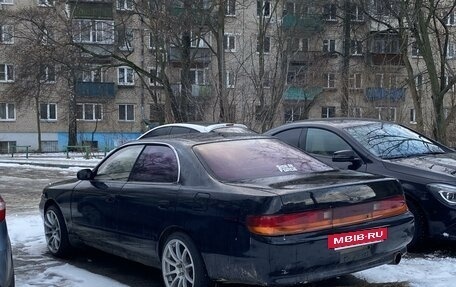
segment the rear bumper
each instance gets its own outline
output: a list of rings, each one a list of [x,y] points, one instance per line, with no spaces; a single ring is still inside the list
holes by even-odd
[[[328,249],[328,234],[339,233],[354,231],[353,227],[337,229],[333,232],[312,233],[289,236],[267,238],[250,236],[249,249],[239,256],[215,254],[203,254],[204,261],[210,278],[217,281],[226,281],[236,283],[256,284],[266,286],[277,286],[311,282],[359,271],[385,264],[393,263],[397,255],[405,252],[407,244],[411,241],[413,234],[413,216],[409,213],[399,216],[357,226],[355,230],[363,230],[383,226],[388,228],[388,237],[385,241],[365,246],[338,250]],[[231,244],[243,243],[231,242]]]

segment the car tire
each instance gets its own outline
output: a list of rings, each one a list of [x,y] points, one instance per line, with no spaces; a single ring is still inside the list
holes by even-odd
[[[209,286],[210,281],[208,277],[204,263],[201,256],[192,240],[184,233],[179,232],[170,235],[167,239],[161,252],[162,276],[166,287],[177,286],[205,287]]]
[[[44,222],[45,236],[48,250],[56,257],[64,257],[68,256],[71,250],[71,246],[69,242],[67,227],[66,223],[60,210],[54,205],[53,205],[45,210],[44,217]]]
[[[409,251],[418,251],[424,247],[427,237],[427,228],[426,223],[425,216],[422,210],[414,202],[409,200],[407,203],[409,210],[414,216],[414,232],[412,240],[407,247]]]

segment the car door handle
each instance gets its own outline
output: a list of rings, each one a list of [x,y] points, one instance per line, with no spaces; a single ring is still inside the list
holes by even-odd
[[[106,195],[105,202],[110,203],[114,203],[116,200],[116,196],[114,195],[108,195],[107,197]]]
[[[158,208],[161,209],[168,209],[170,205],[170,201],[168,200],[162,200],[158,201]]]

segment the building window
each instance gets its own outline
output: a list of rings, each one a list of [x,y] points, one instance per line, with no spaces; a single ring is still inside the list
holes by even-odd
[[[452,11],[448,16],[447,14],[446,21],[446,25],[449,26],[455,26],[456,24],[456,19],[455,14],[456,12],[454,11]]]
[[[327,21],[337,21],[337,8],[336,4],[326,4],[325,6],[324,4],[324,9],[323,13],[324,15],[324,19]]]
[[[119,121],[134,121],[135,118],[134,113],[134,105],[132,104],[123,104],[119,105]]]
[[[225,16],[236,16],[236,0],[227,0],[225,3]]]
[[[379,120],[394,121],[396,120],[396,108],[394,107],[378,107],[374,108],[378,111],[378,118]]]
[[[200,85],[205,85],[206,83],[205,70],[203,69],[191,69],[190,72],[190,80],[191,84]]]
[[[132,51],[133,49],[133,41],[134,37],[133,33],[133,29],[124,27],[120,29],[119,29],[117,34],[118,36],[118,41],[119,49],[123,51]]]
[[[327,53],[331,53],[335,52],[336,41],[334,40],[327,39],[323,40],[323,52]]]
[[[454,58],[456,55],[456,43],[454,42],[449,42],[447,48],[447,57],[450,58]]]
[[[235,86],[235,75],[233,71],[229,70],[227,70],[226,73],[226,84],[227,88],[234,88]]]
[[[0,0],[0,4],[13,4],[14,3],[13,0]]]
[[[333,73],[327,73],[325,74],[324,75],[324,81],[325,79],[324,87],[327,88],[335,88],[335,74]]]
[[[51,65],[41,65],[40,68],[40,78],[41,82],[48,83],[55,83],[56,79],[55,66]]]
[[[38,6],[40,6],[49,7],[54,6],[54,1],[52,0],[38,0]]]
[[[73,38],[74,42],[79,43],[87,43],[110,44],[114,44],[114,38],[113,36],[114,32],[114,22],[112,21],[93,20],[87,19],[73,21],[74,27],[74,33]]]
[[[79,76],[78,80],[82,82],[103,82],[103,75],[102,71],[100,67],[97,67],[95,68],[84,70],[79,74]]]
[[[310,49],[308,49],[309,45],[309,42],[307,38],[293,38],[292,41],[292,51],[295,52],[306,52]]]
[[[333,106],[324,106],[326,107],[322,107],[322,112],[321,117],[324,118],[330,118],[335,117],[335,107]]]
[[[380,73],[375,75],[375,87],[380,88],[384,87],[383,86],[383,83],[384,75]]]
[[[160,67],[151,67],[153,68],[149,68],[149,72],[151,75],[151,77],[149,79],[149,84],[152,86],[162,86],[161,82],[156,79],[160,79],[160,75],[161,69]]]
[[[362,87],[362,74],[358,73],[354,73],[356,74],[351,74],[349,78],[349,87],[352,89],[361,89]]]
[[[270,88],[271,84],[270,74],[269,71],[265,71],[263,75],[263,87],[266,88]]]
[[[362,118],[362,108],[360,107],[354,107],[352,108],[352,112],[351,116],[357,118]]]
[[[53,103],[40,103],[40,119],[43,120],[53,121],[57,120],[57,104]]]
[[[12,25],[4,25],[0,26],[0,43],[3,44],[13,44],[14,42],[14,29]]]
[[[117,10],[124,10],[122,11],[129,10],[129,11],[133,10],[133,1],[131,0],[117,0]]]
[[[52,41],[53,36],[53,32],[47,28],[42,27],[40,33],[39,31],[39,36],[40,42],[42,45],[46,45],[48,44],[51,39]]]
[[[210,35],[208,32],[198,33],[191,32],[191,36],[190,34],[191,39],[191,43],[190,43],[192,48],[208,48],[208,44],[210,41]]]
[[[417,123],[416,120],[416,112],[414,108],[413,108],[411,109],[410,110],[410,122],[411,124],[415,124]]]
[[[15,105],[11,103],[0,103],[0,120],[3,121],[10,121],[15,120]]]
[[[400,52],[399,49],[399,39],[395,38],[378,38],[380,39],[375,39],[373,42],[372,52],[378,54],[397,54]]]
[[[363,48],[362,41],[356,40],[351,40],[351,55],[354,56],[358,56],[363,54]]]
[[[89,103],[91,104],[85,103],[87,104],[77,104],[76,116],[78,120],[97,121],[102,119],[102,108],[101,104],[95,104]]]
[[[0,64],[0,82],[14,82],[14,66],[9,64]]]
[[[364,15],[362,10],[358,5],[354,4],[353,4],[351,8],[351,10],[350,17],[351,21],[356,22],[363,22],[364,20]]]
[[[411,49],[411,53],[412,57],[420,57],[421,55],[419,47],[417,43],[418,42],[412,42]]]
[[[261,1],[257,1],[257,16],[262,16],[267,17],[271,16],[271,4],[269,0],[259,0]]]
[[[224,40],[223,44],[224,46],[224,50],[227,52],[235,52],[236,50],[236,41],[235,43],[236,38],[235,35],[231,34],[225,34],[224,36]]]
[[[265,53],[269,53],[271,46],[270,48],[271,43],[270,42],[270,37],[266,36],[264,37],[263,46],[263,52]],[[259,53],[261,50],[260,43],[260,39],[257,39],[257,52]]]
[[[417,91],[418,90],[422,90],[423,88],[423,76],[422,74],[418,74],[415,78],[415,83]]]
[[[123,86],[130,86],[134,85],[134,71],[132,68],[128,67],[119,67],[118,70],[118,85]]]

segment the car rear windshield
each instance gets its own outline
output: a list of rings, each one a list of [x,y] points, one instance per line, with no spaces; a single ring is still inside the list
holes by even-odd
[[[195,152],[206,167],[211,172],[220,180],[233,182],[293,174],[299,174],[317,172],[332,170],[330,167],[310,156],[276,139],[252,139],[250,140],[239,140],[219,142],[198,145],[193,148]]]
[[[444,153],[443,149],[433,143],[428,139],[406,128],[396,124],[386,123],[376,123],[372,124],[350,127],[344,129],[373,154],[381,158],[386,159],[399,158],[429,154]]]

